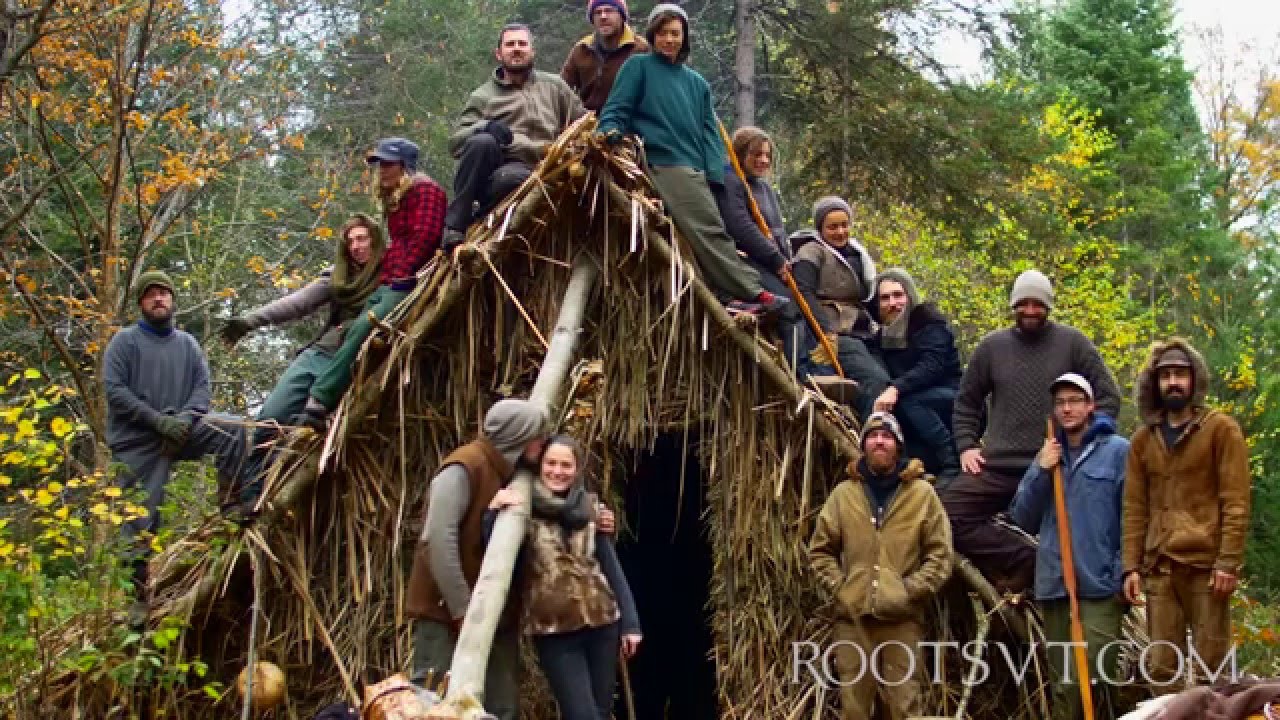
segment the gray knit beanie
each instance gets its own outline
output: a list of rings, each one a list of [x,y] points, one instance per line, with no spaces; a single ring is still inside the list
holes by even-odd
[[[528,442],[546,434],[547,420],[545,413],[537,406],[527,400],[519,399],[503,399],[494,404],[486,414],[483,425],[483,433],[491,441],[498,451],[507,456],[518,456]]]
[[[1050,280],[1040,271],[1032,269],[1023,272],[1016,279],[1013,285],[1010,301],[1010,307],[1015,307],[1022,301],[1028,299],[1038,300],[1048,309],[1053,309],[1054,292]]]
[[[900,425],[895,416],[888,412],[877,411],[870,414],[862,429],[861,446],[865,451],[865,442],[869,434],[875,430],[886,430],[896,439],[900,450],[905,444],[903,432]]]
[[[814,229],[821,235],[823,221],[828,214],[837,210],[843,210],[852,221],[853,214],[850,205],[843,199],[837,196],[826,196],[817,200],[813,206],[813,213]]]

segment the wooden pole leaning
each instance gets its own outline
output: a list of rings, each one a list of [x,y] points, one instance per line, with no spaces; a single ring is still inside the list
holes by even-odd
[[[793,297],[813,332],[823,347],[839,377],[844,379],[845,375],[837,357],[836,350],[816,319],[810,307],[800,292],[791,273],[788,269],[782,276],[792,293]],[[771,231],[763,217],[752,194],[743,170],[732,147],[732,142],[722,122],[717,120],[720,135],[735,174],[744,185],[749,208],[758,227],[766,237],[771,237]]]
[[[1074,564],[1072,539],[1067,510],[1061,465],[1060,461],[1053,469],[1053,488],[1064,580],[1069,602],[1071,639],[1073,644],[1073,654],[1076,667],[1085,720],[1093,720],[1094,716],[1089,668],[1079,604]],[[1052,418],[1047,421],[1047,439],[1053,439],[1054,435]]]

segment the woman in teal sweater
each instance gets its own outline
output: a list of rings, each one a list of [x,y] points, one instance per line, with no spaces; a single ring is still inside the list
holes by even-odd
[[[743,311],[775,313],[790,301],[764,290],[757,272],[738,255],[733,241],[726,232],[710,185],[722,186],[726,158],[709,86],[703,77],[685,64],[690,52],[688,16],[678,5],[666,3],[657,5],[650,14],[645,34],[654,52],[629,58],[620,70],[601,115],[599,130],[613,144],[629,132],[643,139],[651,178],[680,234],[692,244],[697,262],[708,285],[729,308]]]

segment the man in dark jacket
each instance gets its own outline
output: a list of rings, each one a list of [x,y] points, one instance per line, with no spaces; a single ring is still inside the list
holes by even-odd
[[[156,532],[159,526],[158,509],[163,502],[173,463],[213,454],[218,468],[220,489],[226,492],[238,477],[245,450],[245,433],[235,417],[209,415],[211,393],[208,368],[204,353],[194,336],[174,327],[175,302],[173,281],[162,271],[143,272],[134,285],[142,319],[112,336],[104,357],[103,377],[107,401],[107,443],[116,461],[126,466],[116,483],[126,490],[144,490],[147,514],[124,525],[124,536],[136,541],[130,551],[135,595],[140,604],[131,611],[134,624],[145,621],[145,593],[150,545],[141,534]]]
[[[946,483],[959,474],[960,466],[950,429],[952,409],[962,371],[953,333],[947,321],[935,304],[920,301],[914,280],[905,269],[891,268],[881,273],[876,279],[876,298],[874,304],[880,325],[871,342],[873,351],[888,372],[890,382],[874,401],[874,410],[894,413],[902,420],[908,447],[914,456],[921,458],[928,469]]]
[[[448,252],[464,242],[467,229],[474,220],[523,183],[561,132],[585,113],[580,99],[559,76],[536,70],[533,37],[528,26],[511,23],[502,29],[495,55],[500,64],[488,81],[472,92],[449,140],[450,152],[458,162],[454,183],[454,199],[449,203],[443,249]]]
[[[1092,683],[1093,718],[1114,718],[1117,714],[1107,680],[1118,681],[1116,648],[1106,646],[1121,637],[1121,624],[1127,608],[1117,599],[1121,588],[1120,565],[1120,527],[1128,441],[1115,433],[1115,422],[1107,415],[1095,413],[1091,383],[1076,373],[1066,373],[1051,385],[1056,438],[1046,439],[1034,463],[1026,470],[1009,512],[1014,521],[1027,532],[1040,536],[1035,575],[1035,597],[1044,617],[1046,640],[1052,643],[1072,643],[1069,602],[1064,579],[1059,530],[1059,518],[1054,505],[1053,471],[1060,467],[1073,550],[1077,594]],[[1054,678],[1052,720],[1078,720],[1084,717],[1076,669],[1066,665],[1072,658],[1064,647],[1056,646],[1047,654]],[[1105,648],[1109,656],[1098,658]]]
[[[615,78],[623,63],[634,54],[649,52],[647,40],[635,34],[630,25],[626,0],[589,0],[587,14],[589,22],[594,26],[594,32],[581,39],[571,50],[561,70],[561,77],[579,96],[587,110],[599,113],[607,99]]]

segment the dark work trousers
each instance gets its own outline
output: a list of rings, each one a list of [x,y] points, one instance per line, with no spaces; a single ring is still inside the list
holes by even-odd
[[[938,386],[924,389],[900,396],[893,413],[901,423],[906,441],[907,452],[910,457],[921,459],[929,472],[940,478],[951,478],[959,474],[960,467],[950,428],[953,404],[956,396],[956,388],[949,386]]]
[[[504,156],[504,151],[491,134],[478,132],[466,140],[463,146],[454,178],[454,198],[448,205],[445,224],[447,228],[464,232],[476,218],[480,217],[523,183],[532,172],[532,168],[522,162],[508,161]]]
[[[954,549],[974,563],[988,577],[1016,578],[1030,583],[1034,569],[1036,547],[1024,536],[993,521],[995,515],[1008,509],[1020,483],[1024,471],[987,468],[979,475],[962,474],[941,493],[941,500],[952,525]]]
[[[542,669],[559,707],[561,720],[607,720],[611,718],[620,640],[619,623],[596,628],[586,628],[571,632],[534,636],[534,642]]]
[[[114,460],[126,467],[116,478],[116,484],[128,493],[139,489],[145,492],[144,505],[148,515],[126,523],[121,532],[128,541],[127,558],[132,568],[135,596],[140,599],[144,596],[147,579],[147,564],[151,555],[150,542],[144,537],[138,537],[146,533],[154,534],[159,528],[159,507],[164,503],[166,490],[174,462],[198,460],[207,455],[213,457],[217,468],[220,500],[225,500],[240,478],[247,455],[247,433],[241,418],[220,414],[208,414],[193,423],[186,444],[179,449],[170,450],[158,435],[141,445],[113,450]]]
[[[500,720],[517,720],[519,715],[520,662],[519,631],[514,628],[499,627],[495,633],[486,669],[483,705],[486,710]],[[437,685],[451,666],[457,639],[447,624],[418,618],[413,624],[412,682],[422,687],[430,674],[433,685]]]
[[[862,339],[842,334],[837,336],[836,353],[845,377],[858,383],[858,395],[853,407],[864,421],[871,411],[875,400],[889,384],[890,378],[882,363],[870,352]],[[816,376],[829,376],[837,374],[833,366],[813,362],[809,357],[810,353],[820,345],[817,336],[811,331],[806,333],[806,343],[802,353],[799,373],[802,380],[807,373]]]
[[[797,303],[785,281],[773,272],[749,257],[746,262],[759,273],[761,284],[766,290],[775,295],[793,300],[778,315],[776,328],[782,343],[782,349],[788,365],[794,372],[803,356],[798,355],[804,343],[805,333],[805,321]]]

